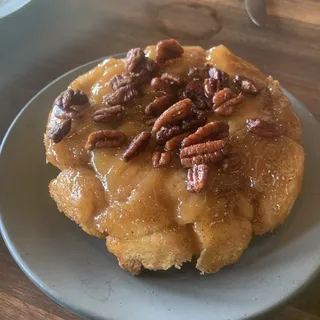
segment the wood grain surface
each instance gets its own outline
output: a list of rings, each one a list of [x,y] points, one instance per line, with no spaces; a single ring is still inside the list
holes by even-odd
[[[237,54],[253,63],[266,73],[272,75],[305,104],[318,120],[320,120],[320,0],[276,0],[268,1],[268,27],[262,29],[257,27],[250,22],[244,9],[243,0],[197,0],[191,1],[153,0],[89,0],[34,0],[17,12],[0,20],[0,141],[11,122],[26,102],[43,87],[62,74],[75,67],[91,60],[115,53],[127,51],[131,47],[144,46],[169,36],[177,37],[182,44],[196,44],[206,48],[223,43]],[[54,303],[29,281],[15,263],[1,240],[0,245],[0,319],[7,320],[78,319],[78,317]],[[294,320],[320,320],[320,277],[318,276],[295,297],[278,309],[259,319]]]

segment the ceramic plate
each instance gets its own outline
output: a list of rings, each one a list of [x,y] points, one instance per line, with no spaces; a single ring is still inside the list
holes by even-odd
[[[319,142],[320,132],[319,125],[303,105],[289,93],[284,91],[291,101],[295,111],[303,123],[306,164],[303,190],[285,224],[274,233],[263,237],[256,237],[237,264],[222,269],[218,274],[202,276],[189,265],[184,266],[181,271],[175,270],[164,272],[145,272],[140,277],[135,277],[119,268],[116,258],[107,252],[104,241],[89,236],[57,210],[56,205],[48,193],[48,182],[59,173],[53,166],[45,163],[45,150],[42,142],[49,110],[54,99],[77,76],[91,69],[99,61],[94,61],[69,72],[47,86],[29,102],[14,121],[2,143],[0,161],[0,193],[1,229],[3,237],[12,255],[20,267],[35,284],[55,301],[83,317],[93,319],[132,320],[151,319],[156,320],[233,319],[241,319],[260,314],[278,305],[294,293],[315,275],[320,263],[320,248],[319,244],[320,224],[319,206],[320,154]]]

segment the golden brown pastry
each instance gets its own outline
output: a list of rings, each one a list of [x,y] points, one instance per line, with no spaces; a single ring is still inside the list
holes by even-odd
[[[236,56],[223,46],[218,46],[206,51],[199,47],[182,47],[175,39],[161,41],[143,50],[139,48],[130,50],[125,59],[108,58],[91,70],[74,80],[67,89],[57,97],[50,112],[44,140],[46,148],[47,161],[60,169],[61,173],[49,185],[50,193],[61,211],[89,234],[106,239],[107,249],[116,256],[121,267],[137,275],[143,268],[153,270],[166,270],[173,266],[178,267],[196,257],[196,268],[203,273],[214,273],[224,266],[237,262],[255,234],[259,235],[272,231],[285,221],[301,189],[304,165],[304,153],[301,143],[301,128],[299,120],[293,112],[289,100],[283,95],[278,82],[267,76],[247,62]]]

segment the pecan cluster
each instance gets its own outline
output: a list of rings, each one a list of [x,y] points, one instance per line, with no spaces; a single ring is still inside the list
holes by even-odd
[[[113,92],[103,97],[105,106],[95,110],[92,115],[92,121],[101,125],[106,124],[119,124],[125,117],[130,107],[129,102],[142,94],[144,85],[150,85],[152,101],[143,107],[144,114],[142,118],[149,130],[143,131],[137,135],[127,144],[128,138],[126,134],[118,130],[100,130],[90,134],[85,147],[89,151],[101,148],[118,148],[128,144],[122,156],[123,161],[129,161],[144,150],[152,149],[152,167],[157,168],[167,166],[173,161],[180,163],[182,167],[187,169],[187,190],[198,193],[206,188],[211,166],[219,165],[224,172],[241,164],[241,159],[231,150],[228,142],[229,128],[228,124],[222,121],[207,122],[208,116],[213,113],[223,117],[231,116],[241,105],[248,95],[253,95],[259,92],[258,86],[251,80],[238,75],[232,76],[210,64],[200,67],[190,68],[186,74],[180,74],[165,72],[160,72],[168,60],[180,58],[185,53],[181,45],[174,39],[159,41],[156,47],[156,61],[149,60],[142,48],[135,48],[128,51],[125,61],[125,71],[112,77],[108,83]],[[56,144],[67,135],[71,128],[71,120],[79,117],[82,110],[88,106],[89,99],[82,91],[69,89],[57,96],[55,103],[59,108],[57,116],[65,121],[53,128],[49,135]],[[265,137],[275,137],[282,134],[282,128],[276,124],[257,119],[248,119],[246,124],[248,132]]]

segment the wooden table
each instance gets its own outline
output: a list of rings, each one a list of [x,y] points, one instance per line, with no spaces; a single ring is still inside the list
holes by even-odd
[[[182,44],[195,44],[207,47],[222,43],[269,74],[280,80],[282,84],[305,104],[318,120],[320,120],[320,2],[316,0],[294,0],[268,1],[269,27],[262,29],[254,26],[249,20],[243,7],[243,1],[231,0],[212,1],[206,0],[183,1],[143,0],[57,0],[53,1],[33,0],[30,4],[12,15],[0,20],[0,140],[13,119],[27,101],[44,86],[63,73],[86,62],[103,56],[126,51],[131,47],[144,46],[170,36],[178,37]],[[15,263],[1,240],[0,245],[0,319],[29,320],[48,319],[52,320],[65,319],[78,319],[78,317],[55,304],[28,280]],[[320,320],[320,278],[319,276],[301,292],[285,305],[266,317],[267,319]]]

